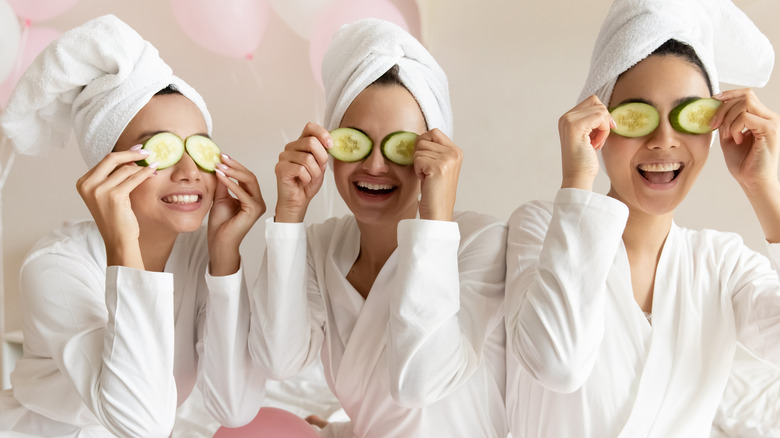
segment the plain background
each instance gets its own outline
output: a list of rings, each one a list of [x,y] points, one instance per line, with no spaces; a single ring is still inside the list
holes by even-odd
[[[411,25],[448,74],[455,119],[455,141],[465,153],[456,209],[480,211],[505,220],[519,204],[534,199],[552,199],[560,185],[560,157],[557,130],[557,119],[575,104],[587,72],[593,44],[611,0],[550,0],[544,1],[490,0],[482,2],[459,0],[393,0]],[[168,0],[80,0],[72,9],[49,21],[34,25],[64,31],[103,14],[114,13],[154,44],[176,73],[196,88],[206,99],[214,120],[214,137],[223,150],[256,172],[269,209],[244,242],[244,265],[251,277],[257,271],[263,248],[263,220],[272,215],[276,197],[274,166],[286,141],[297,137],[308,120],[320,122],[324,97],[309,67],[308,43],[273,14],[253,61],[212,54],[189,40],[175,20]],[[66,220],[90,218],[74,187],[77,179],[87,170],[73,141],[65,149],[52,151],[47,158],[18,157],[2,194],[3,244],[6,330],[20,329],[18,273],[26,251],[41,237]],[[741,233],[749,247],[764,252],[764,238],[749,203],[726,169],[721,151],[715,146],[699,181],[675,215],[678,225],[697,229],[710,228]],[[780,48],[780,2],[772,0],[736,0],[738,4],[776,46]],[[324,188],[308,211],[307,222],[321,221],[331,214],[341,215],[347,212],[332,185]],[[755,92],[774,112],[780,112],[780,80],[776,71],[768,86]],[[602,173],[596,189],[604,194],[608,183]]]

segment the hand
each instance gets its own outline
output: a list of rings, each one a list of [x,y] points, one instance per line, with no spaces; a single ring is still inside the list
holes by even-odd
[[[780,117],[765,107],[750,89],[742,89],[723,92],[713,97],[723,102],[716,112],[711,122],[711,127],[719,129],[721,146],[728,169],[732,175],[746,191],[765,191],[778,186],[778,162],[780,155],[780,144],[778,144],[778,131],[780,131]]]
[[[156,174],[157,162],[145,167],[133,163],[147,157],[149,153],[138,145],[128,150],[108,154],[100,162],[77,181],[77,190],[85,203],[97,225],[105,244],[108,266],[125,266],[143,270],[144,266],[140,251],[139,239],[140,233],[138,222],[131,205],[129,194],[148,178]]]
[[[459,174],[463,158],[463,153],[445,134],[438,129],[434,129],[418,136],[414,154],[414,169],[416,174],[421,181],[421,197],[419,209],[421,219],[451,221],[455,203]]]
[[[329,423],[329,422],[316,415],[311,415],[307,417],[306,416],[305,421],[310,424],[316,426],[321,429],[325,428]]]
[[[237,272],[240,266],[240,256],[239,251],[240,243],[260,216],[265,212],[266,208],[257,179],[254,174],[238,162],[227,155],[222,153],[221,162],[217,166],[215,171],[218,181],[214,197],[214,201],[209,213],[208,228],[208,240],[210,259],[210,269],[211,275],[218,276],[229,275]],[[233,193],[235,197],[231,196],[229,192]]]
[[[286,145],[284,150],[279,156],[279,161],[275,167],[278,195],[275,216],[275,222],[302,222],[310,201],[319,190],[322,184],[329,156],[327,150],[334,145],[328,130],[310,121],[305,127],[299,139]]]
[[[594,94],[577,105],[559,119],[558,127],[561,144],[563,181],[562,188],[577,188],[587,190],[592,190],[593,184],[599,170],[598,156],[596,151],[602,148],[612,128],[616,126],[606,107]]]

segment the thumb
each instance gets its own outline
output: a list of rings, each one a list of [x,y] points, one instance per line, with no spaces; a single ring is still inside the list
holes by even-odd
[[[214,197],[214,201],[215,203],[224,199],[230,196],[229,193],[228,189],[226,185],[220,182],[218,182],[215,192]]]

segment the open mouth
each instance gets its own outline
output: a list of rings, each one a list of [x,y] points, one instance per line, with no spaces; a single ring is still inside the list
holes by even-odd
[[[353,183],[359,191],[366,194],[376,196],[384,195],[389,194],[396,190],[397,186],[386,184],[375,184],[359,181]]]
[[[670,183],[676,179],[684,168],[684,164],[680,162],[676,162],[674,163],[655,163],[641,164],[636,168],[640,174],[644,179],[653,184],[666,184]]]
[[[197,203],[201,200],[201,195],[195,195],[189,194],[191,195],[173,195],[167,196],[162,198],[162,201],[168,204],[179,205],[185,205]]]

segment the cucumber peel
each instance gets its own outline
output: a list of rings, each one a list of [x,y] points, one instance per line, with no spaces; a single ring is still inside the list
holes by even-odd
[[[626,137],[638,137],[646,135],[652,132],[659,125],[660,119],[658,111],[650,105],[639,102],[631,102],[623,104],[611,109],[610,113],[617,126],[611,131],[617,134]]]
[[[338,128],[329,132],[333,141],[333,146],[328,151],[333,157],[341,161],[350,162],[360,161],[370,155],[373,148],[373,142],[365,133],[357,129],[351,128]]]
[[[221,162],[221,151],[214,141],[207,137],[199,135],[192,135],[185,140],[185,147],[187,152],[199,168],[207,172],[213,173],[216,169],[216,165]]]
[[[382,141],[381,146],[381,150],[386,159],[400,165],[411,165],[414,161],[414,154],[416,141],[418,136],[416,133],[405,131],[397,131],[386,136]]]
[[[163,132],[154,135],[144,143],[143,148],[151,153],[145,159],[135,162],[141,166],[147,166],[155,161],[159,163],[157,169],[163,169],[171,166],[178,162],[183,156],[185,149],[184,141],[176,135],[168,132]]]
[[[685,101],[678,105],[670,112],[669,119],[674,129],[681,133],[692,134],[703,134],[713,131],[709,124],[721,102],[712,98],[694,98]]]

